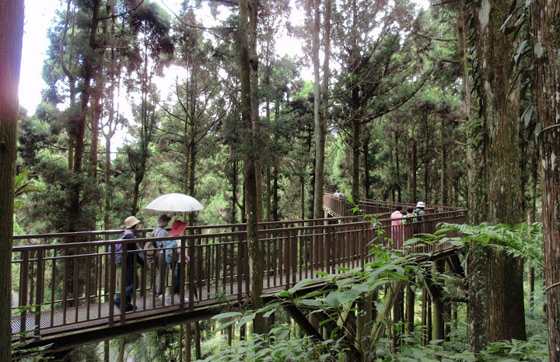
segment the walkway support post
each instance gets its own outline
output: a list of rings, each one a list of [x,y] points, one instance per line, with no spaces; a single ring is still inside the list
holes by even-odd
[[[436,282],[430,289],[432,291],[433,303],[433,328],[432,339],[442,341],[444,338],[444,324],[445,304],[442,297],[441,288]],[[445,266],[445,260],[434,261],[434,270],[435,274],[434,277],[438,279],[438,275],[444,272]]]

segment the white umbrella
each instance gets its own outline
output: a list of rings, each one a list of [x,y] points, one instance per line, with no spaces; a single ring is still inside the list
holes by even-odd
[[[194,198],[188,195],[179,193],[169,193],[171,194],[166,194],[159,197],[150,202],[145,208],[158,211],[179,212],[184,212],[199,211],[204,209],[203,205],[198,201]]]

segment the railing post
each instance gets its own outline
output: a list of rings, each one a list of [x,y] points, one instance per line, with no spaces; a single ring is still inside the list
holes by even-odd
[[[288,232],[290,242],[292,251],[291,254],[292,264],[291,262],[292,268],[292,273],[291,271],[292,281],[292,286],[293,286],[298,283],[297,282],[297,271],[298,267],[297,258],[299,250],[298,245],[298,243],[297,230],[290,229]]]
[[[185,244],[186,240],[185,240],[184,236],[181,238],[180,249],[179,251],[180,253],[178,260],[179,264],[180,262],[179,269],[180,267],[179,274],[180,285],[179,292],[180,299],[179,304],[182,310],[185,308],[185,300],[184,302],[185,294],[185,287],[186,277],[185,273],[186,261],[185,255],[186,248]]]
[[[106,260],[109,277],[108,278],[109,296],[108,294],[109,306],[109,325],[112,326],[114,325],[114,310],[115,306],[114,301],[115,301],[116,285],[116,264],[115,260],[116,256],[115,245],[117,244],[113,244],[113,247],[109,248],[111,249],[110,254],[108,254]],[[108,246],[105,247],[108,248]]]
[[[334,274],[335,270],[336,260],[335,261],[336,256],[335,237],[334,228],[326,226],[325,232],[326,230],[325,237],[325,255],[327,271],[329,273]]]
[[[285,237],[284,256],[284,264],[285,262],[284,269],[286,285],[285,289],[288,290],[290,287],[290,283],[291,277],[290,279],[291,259],[291,250],[290,233],[289,230],[285,231],[286,239]]]
[[[188,274],[189,296],[189,306],[192,310],[194,303],[193,299],[196,294],[197,296],[199,291],[194,292],[197,287],[195,273],[195,268],[200,268],[201,258],[197,258],[197,255],[200,255],[202,258],[202,248],[196,253],[195,244],[195,240],[192,235],[189,239],[189,248],[188,253],[190,261],[189,260]]]
[[[247,260],[243,258],[244,250],[244,245],[242,241],[238,239],[237,246],[238,251],[237,256],[237,298],[239,303],[243,302],[242,301],[243,281],[244,280],[243,275],[244,275],[245,265],[244,260]]]
[[[37,281],[36,285],[37,287],[35,307],[35,322],[36,330],[34,334],[36,339],[40,339],[41,323],[41,306],[43,301],[44,287],[44,249],[39,249],[37,252]]]
[[[29,258],[29,253],[26,249],[22,253],[22,261],[20,273],[20,283],[24,284],[20,285],[19,304],[20,307],[25,307],[28,303],[27,297],[28,293],[28,280]],[[20,338],[23,342],[26,337],[25,333],[27,328],[27,319],[28,309],[24,310],[20,310]]]

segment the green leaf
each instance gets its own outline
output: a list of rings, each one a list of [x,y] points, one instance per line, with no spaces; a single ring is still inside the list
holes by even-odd
[[[316,299],[305,299],[301,300],[297,303],[303,306],[312,307],[322,307],[323,305],[323,304],[320,300]]]
[[[338,301],[342,304],[346,304],[350,302],[354,302],[355,300],[360,298],[361,293],[359,290],[355,289],[349,289],[340,293],[338,297]]]
[[[328,304],[333,306],[336,308],[340,306],[339,297],[340,292],[339,291],[335,291],[328,294],[325,300]]]
[[[231,320],[224,323],[221,323],[218,328],[217,328],[212,332],[215,334],[219,332],[233,324],[236,323],[236,320]]]
[[[408,277],[404,275],[391,271],[387,271],[387,273],[388,275],[393,277],[397,279],[404,280],[408,280]]]
[[[223,313],[213,316],[212,319],[217,320],[223,319],[236,318],[244,314],[240,312],[225,312],[227,313]]]
[[[304,287],[305,287],[313,283],[315,283],[319,281],[318,279],[314,278],[312,279],[305,279],[297,283],[291,288],[286,292],[287,291],[280,292],[279,294],[283,297],[289,297],[296,292]]]
[[[239,325],[238,326],[240,327],[251,321],[255,318],[256,315],[253,313],[250,314],[245,316],[239,321]]]

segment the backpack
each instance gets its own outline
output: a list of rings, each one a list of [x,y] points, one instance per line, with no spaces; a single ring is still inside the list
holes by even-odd
[[[171,265],[174,261],[176,263],[178,260],[178,256],[176,250],[177,245],[176,240],[169,240],[167,243],[165,253],[166,263]]]
[[[148,262],[153,263],[157,261],[158,254],[160,253],[159,249],[163,247],[164,242],[160,241],[149,241],[144,244],[143,248],[145,251],[145,257]],[[166,229],[157,227],[157,228],[153,230],[152,235],[155,238],[161,237],[162,232]]]
[[[122,248],[123,244],[119,243],[115,245],[115,261],[113,261],[117,264],[121,264],[122,260]],[[124,236],[132,232],[128,231],[121,234],[121,236],[116,240],[121,240],[125,237]],[[110,245],[108,249],[109,254],[109,258],[111,258],[112,248]]]

